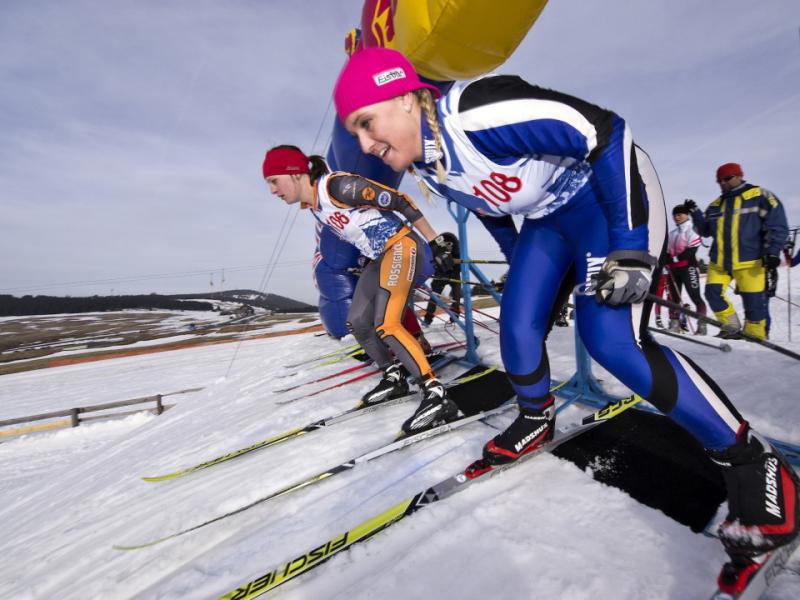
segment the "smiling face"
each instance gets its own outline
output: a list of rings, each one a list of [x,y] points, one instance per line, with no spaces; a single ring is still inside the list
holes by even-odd
[[[267,184],[271,193],[277,196],[288,205],[292,205],[302,200],[301,193],[300,176],[285,174],[279,175],[272,175],[265,178]]]
[[[397,172],[403,171],[414,162],[422,158],[420,115],[420,106],[412,93],[406,94],[360,108],[348,115],[344,123],[347,130],[356,137],[363,152],[379,157],[383,162]]]

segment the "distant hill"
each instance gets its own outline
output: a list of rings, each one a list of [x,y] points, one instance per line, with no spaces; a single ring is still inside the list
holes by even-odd
[[[209,294],[191,294],[161,295],[155,294],[139,295],[92,296],[82,297],[30,296],[16,297],[9,295],[0,295],[0,316],[13,316],[113,311],[127,309],[149,310],[153,309],[210,311],[214,309],[214,304],[200,300],[220,300],[251,305],[282,313],[293,312],[315,312],[317,307],[288,298],[272,294],[263,294],[250,290],[234,290],[226,292]]]
[[[279,312],[316,312],[319,307],[275,294],[265,294],[251,290],[231,290],[223,292],[173,295],[169,297],[192,300],[216,300],[232,302],[238,302]]]

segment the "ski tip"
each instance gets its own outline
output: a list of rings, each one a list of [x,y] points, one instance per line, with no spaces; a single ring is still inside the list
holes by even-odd
[[[156,476],[145,476],[141,477],[142,480],[148,482],[159,482],[168,480],[177,477],[178,475],[174,473],[170,473],[172,474],[168,474]]]
[[[136,550],[147,547],[150,544],[146,544],[142,545],[112,545],[112,549],[119,551],[129,551]]]

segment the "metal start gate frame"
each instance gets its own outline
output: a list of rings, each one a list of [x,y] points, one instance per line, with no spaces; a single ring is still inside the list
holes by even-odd
[[[552,387],[558,390],[557,394],[565,399],[564,407],[575,402],[594,408],[601,408],[620,399],[607,393],[603,388],[601,383],[592,373],[591,358],[580,337],[577,326],[574,326],[576,372],[567,380],[563,382],[552,380]],[[470,214],[468,210],[462,206],[448,201],[448,211],[457,223],[460,246],[460,276],[463,282],[469,282],[470,271],[489,293],[500,303],[502,297],[476,264],[470,262],[467,225]],[[438,295],[428,290],[431,298],[450,315],[451,319],[464,331],[466,338],[466,350],[464,356],[456,361],[463,366],[473,367],[481,362],[476,351],[479,341],[474,334],[472,297],[471,285],[465,283],[462,287],[463,316],[456,315]],[[800,446],[779,440],[768,438],[771,443],[783,452],[792,465],[800,465]],[[640,404],[639,409],[659,413],[655,408]]]

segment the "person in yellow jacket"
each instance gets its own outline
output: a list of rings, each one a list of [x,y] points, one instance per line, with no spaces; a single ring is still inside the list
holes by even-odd
[[[727,162],[717,169],[716,178],[722,192],[703,213],[692,200],[687,202],[696,230],[702,237],[713,237],[709,258],[708,276],[705,291],[706,299],[719,320],[726,324],[726,330],[721,331],[718,337],[736,337],[741,327],[741,322],[733,306],[725,295],[725,290],[733,278],[736,282],[744,305],[745,319],[744,331],[761,339],[767,338],[767,300],[765,290],[765,269],[777,267],[780,263],[780,255],[788,234],[788,226],[784,208],[776,196],[767,189],[745,182],[741,165]]]

